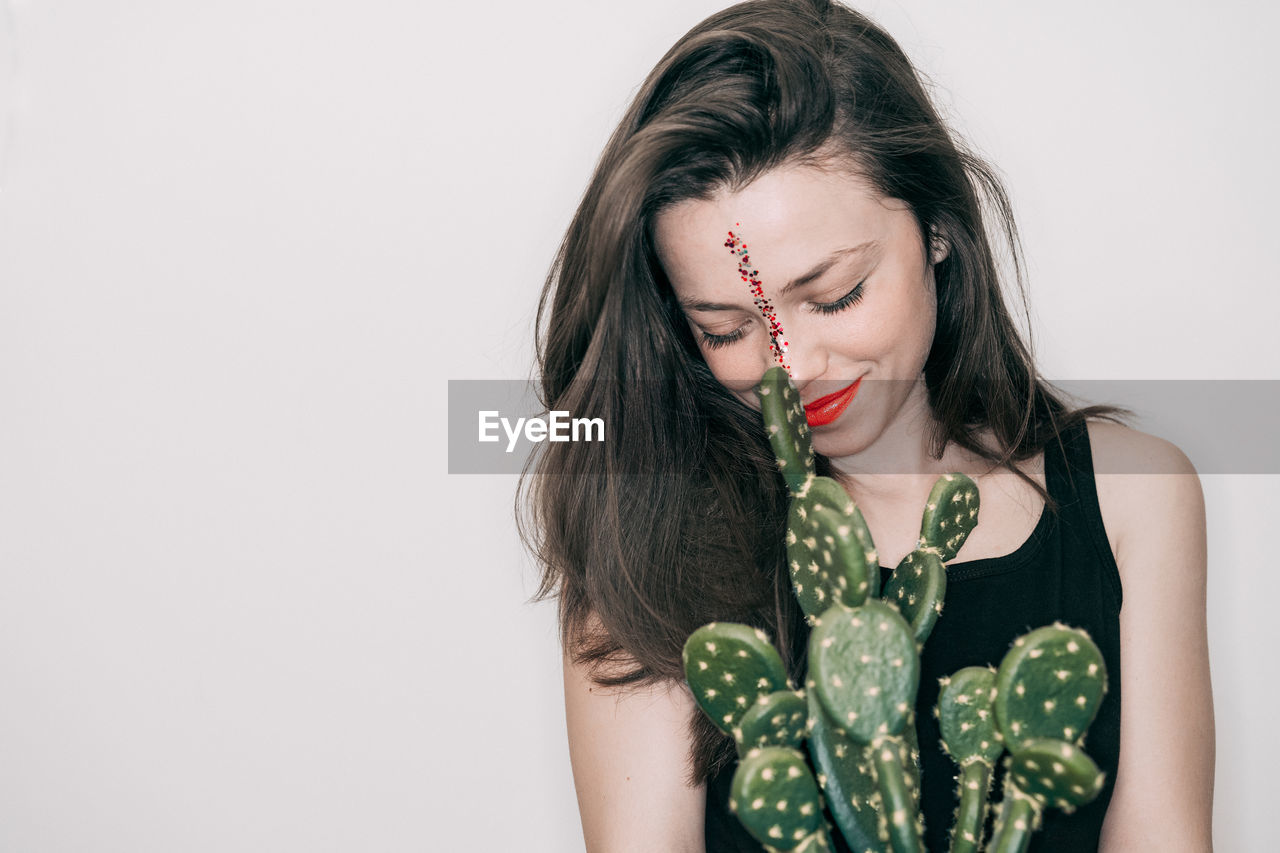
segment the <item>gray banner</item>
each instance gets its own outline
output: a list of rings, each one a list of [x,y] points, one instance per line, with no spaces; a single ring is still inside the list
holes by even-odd
[[[1111,404],[1131,409],[1136,416],[1127,422],[1137,429],[1169,440],[1185,453],[1200,474],[1280,474],[1280,380],[1056,380],[1052,382],[1074,405]],[[448,469],[450,474],[519,474],[532,451],[545,441],[612,441],[611,425],[594,412],[546,412],[539,404],[534,384],[523,380],[448,380]],[[1169,473],[1158,460],[1124,454],[1094,455],[1097,473]],[[857,397],[874,399],[874,385],[864,380]],[[844,417],[856,414],[856,402]]]

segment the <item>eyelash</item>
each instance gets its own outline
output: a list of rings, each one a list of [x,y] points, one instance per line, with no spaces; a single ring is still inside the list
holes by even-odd
[[[862,299],[865,281],[860,282],[847,294],[834,302],[814,305],[814,310],[818,313],[831,315],[844,310],[858,303]],[[744,333],[741,327],[726,335],[713,335],[705,332],[701,332],[703,342],[711,349],[729,345],[742,337]]]

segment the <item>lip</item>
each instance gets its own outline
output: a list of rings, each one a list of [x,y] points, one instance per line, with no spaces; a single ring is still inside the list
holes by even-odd
[[[857,393],[861,380],[860,378],[845,388],[816,400],[804,406],[807,421],[811,427],[823,426],[832,422],[838,418],[853,400]]]

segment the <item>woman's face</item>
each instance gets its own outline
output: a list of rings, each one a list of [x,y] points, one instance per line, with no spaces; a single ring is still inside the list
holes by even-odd
[[[720,382],[753,408],[760,409],[753,389],[767,368],[784,360],[806,406],[815,451],[834,457],[856,454],[870,446],[892,424],[928,415],[922,372],[935,330],[936,306],[932,265],[946,255],[944,249],[925,259],[921,232],[905,202],[878,197],[862,179],[806,167],[786,167],[769,172],[738,193],[723,193],[708,201],[691,200],[665,210],[655,221],[655,249],[709,367]],[[837,399],[819,406],[809,405],[833,394]],[[775,345],[769,330],[779,331]]]

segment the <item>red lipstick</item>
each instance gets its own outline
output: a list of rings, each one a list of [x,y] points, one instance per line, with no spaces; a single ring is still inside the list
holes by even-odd
[[[823,426],[836,420],[853,400],[856,395],[861,381],[861,377],[849,386],[841,390],[813,401],[804,407],[808,423],[812,427]]]

